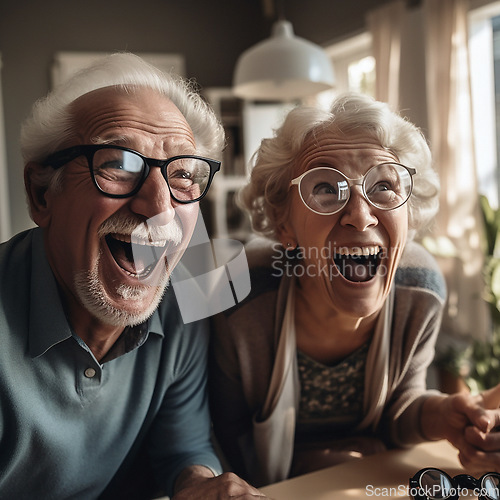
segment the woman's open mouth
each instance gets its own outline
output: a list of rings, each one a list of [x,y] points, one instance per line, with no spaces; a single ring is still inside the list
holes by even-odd
[[[131,235],[123,235],[114,233],[105,235],[105,240],[112,256],[119,267],[128,275],[134,278],[143,279],[147,278],[157,266],[158,262],[166,257],[166,251],[170,245],[168,240],[154,241],[148,241],[144,239],[131,238]]]
[[[337,268],[344,278],[352,282],[367,282],[374,278],[377,272],[381,259],[382,249],[377,246],[366,246],[368,247],[345,248],[337,249],[333,259]]]

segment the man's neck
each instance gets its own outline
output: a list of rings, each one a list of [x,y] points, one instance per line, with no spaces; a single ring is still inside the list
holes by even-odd
[[[80,339],[84,341],[98,361],[102,360],[121,335],[124,329],[122,326],[115,326],[104,323],[93,316],[85,309],[81,307],[70,307],[68,311],[68,317],[73,330]]]
[[[67,318],[74,332],[80,339],[84,341],[98,361],[102,360],[121,335],[124,330],[124,326],[114,326],[103,322],[94,316],[70,293],[65,293],[59,286],[59,292]]]
[[[104,358],[123,332],[123,327],[118,327],[120,328],[113,327],[113,330],[107,333],[102,330],[103,329],[97,330],[92,329],[91,331],[83,332],[79,332],[76,329],[76,334],[84,341],[98,361],[100,361]]]
[[[98,361],[102,360],[121,335],[124,329],[123,327],[117,327],[103,324],[96,319],[85,326],[84,327],[80,321],[77,328],[74,328],[75,333],[84,341]]]

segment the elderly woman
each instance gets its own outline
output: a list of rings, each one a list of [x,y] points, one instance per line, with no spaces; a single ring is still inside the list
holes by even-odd
[[[215,434],[232,469],[256,484],[264,484],[395,446],[405,446],[425,440],[446,438],[460,449],[462,462],[478,468],[491,468],[498,455],[482,453],[479,448],[498,447],[497,436],[487,434],[500,420],[496,411],[484,409],[498,406],[495,390],[480,398],[465,394],[446,396],[426,389],[426,371],[432,360],[445,298],[445,283],[432,257],[413,240],[417,232],[428,225],[438,209],[438,179],[432,168],[429,147],[419,130],[384,105],[365,96],[350,94],[337,98],[329,111],[305,107],[293,109],[273,138],[264,140],[258,152],[249,184],[241,191],[241,202],[250,214],[255,231],[271,239],[251,245],[247,253],[251,267],[252,291],[246,300],[215,319],[212,350],[211,397]]]

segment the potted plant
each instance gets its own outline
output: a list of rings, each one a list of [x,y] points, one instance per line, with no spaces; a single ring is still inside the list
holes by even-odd
[[[452,347],[436,361],[439,368],[452,375],[463,380],[472,392],[479,392],[485,389],[492,387],[500,382],[500,209],[493,209],[486,196],[480,195],[480,206],[484,222],[485,234],[484,242],[485,262],[483,270],[484,284],[484,298],[490,306],[492,326],[491,336],[488,341],[480,340],[475,340],[464,349],[459,349]]]

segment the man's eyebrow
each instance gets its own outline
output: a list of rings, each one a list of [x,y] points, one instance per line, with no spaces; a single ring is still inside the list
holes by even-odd
[[[131,140],[125,136],[115,136],[107,138],[103,138],[99,136],[97,136],[92,138],[91,139],[92,144],[100,145],[105,144],[103,145],[112,144],[121,145],[125,145]]]
[[[107,138],[103,138],[99,136],[95,136],[91,138],[91,143],[97,145],[115,145],[129,148],[135,150],[135,148],[131,146],[131,138],[126,136],[120,135],[112,136]],[[178,144],[173,147],[174,151],[171,153],[171,157],[173,156],[185,154],[193,155],[202,154],[189,142],[185,142],[187,143]],[[179,150],[175,153],[175,149]]]

